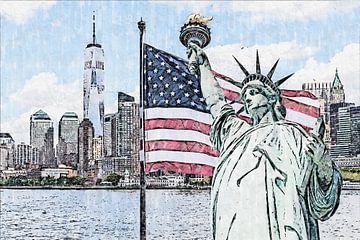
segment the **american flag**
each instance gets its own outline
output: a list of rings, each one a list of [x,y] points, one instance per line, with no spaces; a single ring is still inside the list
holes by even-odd
[[[187,61],[146,44],[144,48],[145,58],[144,64],[145,70],[144,84],[145,134],[146,171],[154,171],[160,169],[191,174],[212,175],[212,171],[218,160],[219,153],[212,148],[209,138],[210,126],[212,118],[201,92],[199,77],[189,72]],[[307,91],[281,90],[282,102],[287,110],[286,119],[299,124],[307,131],[312,129],[319,114],[319,104],[317,98]],[[230,78],[215,72],[213,73],[222,88],[225,96],[232,104],[235,110],[241,109],[242,104],[234,101],[239,95],[240,89],[229,82]],[[249,118],[245,115],[240,115],[244,120]]]

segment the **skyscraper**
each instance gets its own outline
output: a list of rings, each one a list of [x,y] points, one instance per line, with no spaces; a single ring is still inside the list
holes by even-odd
[[[104,51],[99,43],[96,42],[95,27],[95,15],[93,15],[93,36],[92,43],[90,43],[86,46],[84,54],[84,65],[83,88],[83,103],[84,119],[88,119],[92,122],[94,129],[94,136],[103,136],[104,105],[103,97],[104,85]]]
[[[87,176],[87,172],[89,167],[89,164],[94,160],[93,155],[93,147],[94,129],[93,125],[89,119],[84,119],[80,124],[78,131],[78,160],[79,158],[78,167],[78,172],[79,172],[81,176]]]
[[[352,145],[351,150],[353,156],[355,156],[360,155],[360,106],[352,106],[354,107],[350,107],[351,128],[351,134],[352,136],[351,141]]]
[[[48,114],[41,110],[40,110],[30,116],[30,145],[34,148],[38,148],[40,157],[39,164],[46,165],[53,165],[55,158],[54,154],[53,137],[54,131],[53,127],[53,123],[51,119]]]
[[[75,166],[77,161],[78,155],[78,134],[79,122],[77,114],[73,112],[65,112],[61,118],[59,122],[58,141],[58,146],[57,150],[58,162],[64,164],[68,165]]]
[[[0,133],[0,170],[4,170],[8,168],[9,167],[14,167],[15,149],[15,142],[12,137],[9,133]]]
[[[139,105],[134,102],[134,97],[133,97],[119,91],[118,96],[118,112],[115,116],[116,122],[115,128],[116,134],[115,143],[114,141],[115,148],[112,155],[117,154],[114,156],[120,157],[121,161],[120,165],[122,170],[120,171],[125,172],[126,170],[132,174],[138,174],[139,154]]]
[[[312,93],[319,98],[320,108],[320,115],[324,117],[325,123],[325,132],[324,141],[329,147],[331,143],[331,128],[332,130],[330,118],[331,113],[330,106],[332,104],[340,104],[345,102],[345,98],[344,89],[338,74],[337,68],[336,70],[334,78],[332,82],[322,82],[302,83],[302,89],[308,91]]]
[[[351,103],[342,102],[340,103],[335,103],[330,105],[330,117],[331,135],[331,145],[336,145],[337,143],[337,136],[339,129],[339,109],[342,108],[350,106],[352,106],[355,104]]]
[[[112,156],[112,141],[113,137],[112,130],[112,119],[113,119],[115,114],[106,114],[104,120],[104,134],[103,138],[104,152],[104,156]]]
[[[26,165],[33,165],[35,161],[38,161],[38,159],[34,159],[34,155],[33,151],[39,152],[37,148],[34,148],[30,145],[28,145],[23,142],[22,142],[16,146],[15,157],[15,166],[18,167],[23,167]],[[38,157],[38,155],[35,155],[35,157]]]
[[[345,97],[344,88],[342,83],[339,77],[338,73],[338,69],[336,69],[334,80],[333,79],[332,85],[330,99],[330,104],[340,103],[345,102]]]
[[[126,171],[132,175],[138,175],[139,171],[139,135],[139,105],[135,101],[134,97],[121,92],[118,92],[118,112],[113,114],[108,114],[105,116],[104,135],[104,150],[105,152],[102,164],[102,171],[105,176],[113,171],[123,176]]]

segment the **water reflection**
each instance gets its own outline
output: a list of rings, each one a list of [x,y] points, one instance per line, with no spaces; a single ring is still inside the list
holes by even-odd
[[[1,234],[0,239],[126,239],[138,239],[139,227],[139,192],[130,190],[124,191],[116,191],[94,190],[90,191],[72,190],[63,191],[59,190],[2,190],[0,194],[1,200]],[[148,239],[211,239],[210,232],[209,212],[210,192],[198,190],[147,190],[147,223]],[[320,228],[322,239],[360,239],[360,191],[344,191],[341,200],[338,212],[329,220],[320,224]]]

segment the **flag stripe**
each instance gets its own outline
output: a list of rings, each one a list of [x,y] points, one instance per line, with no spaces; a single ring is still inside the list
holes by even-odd
[[[156,151],[146,152],[147,163],[155,162],[160,161],[179,162],[188,163],[202,164],[211,166],[215,166],[216,162],[219,161],[217,157],[210,156],[203,153],[189,152],[170,151],[164,150],[160,150],[162,151]]]
[[[176,151],[187,152],[193,152],[202,153],[206,154],[210,156],[217,157],[219,156],[219,153],[213,149],[213,148],[208,145],[200,143],[193,141],[184,141],[164,140],[159,140],[155,141],[147,141],[145,145],[145,150],[146,152],[162,150]]]
[[[208,176],[212,176],[213,171],[214,167],[207,165],[197,164],[178,162],[165,162],[159,161],[161,162],[147,163],[146,166],[146,170],[147,172],[156,171],[160,169],[162,170],[165,169],[169,171],[180,172],[190,174],[195,174]]]
[[[289,109],[300,112],[316,118],[318,115],[319,117],[319,108],[301,103],[302,102],[295,101],[291,99],[286,98],[282,98],[281,104],[282,103],[288,111]]]
[[[314,127],[317,120],[317,118],[313,117],[303,113],[301,113],[291,109],[287,109],[286,117],[286,120],[288,120],[292,122],[295,122],[299,124],[307,127],[312,129]]]
[[[162,129],[166,129],[187,130],[191,130],[203,133],[208,135],[210,132],[210,125],[204,123],[189,119],[148,119],[150,120],[145,120],[145,130]]]
[[[319,99],[316,96],[311,93],[307,91],[301,90],[291,90],[281,89],[281,95],[287,97],[304,97],[318,101],[317,100]]]
[[[196,131],[188,130],[187,130],[165,129],[154,129],[146,131],[146,141],[166,140],[170,139],[178,141],[193,141],[205,144],[209,146],[211,146],[209,135],[201,133]]]
[[[145,109],[145,113],[146,119],[188,119],[196,121],[205,123],[210,125],[212,121],[211,118],[210,114],[197,111],[192,109],[186,108],[163,108],[160,107],[156,108],[151,108]]]

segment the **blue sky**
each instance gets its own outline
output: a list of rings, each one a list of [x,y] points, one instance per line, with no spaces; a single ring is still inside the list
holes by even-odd
[[[302,82],[317,81],[332,81],[336,67],[345,86],[346,97],[348,101],[360,104],[360,85],[359,38],[360,6],[359,2],[187,2],[150,2],[146,1],[126,2],[83,2],[77,1],[41,2],[37,1],[32,3],[20,2],[0,2],[1,27],[1,132],[10,132],[17,142],[29,142],[29,116],[40,108],[48,113],[55,123],[55,129],[62,114],[66,111],[76,111],[81,118],[82,96],[83,54],[86,45],[92,39],[92,13],[96,10],[97,41],[102,44],[105,52],[105,112],[114,112],[116,107],[116,92],[121,91],[136,95],[138,90],[139,31],[136,24],[142,16],[146,23],[146,42],[164,50],[185,58],[185,49],[179,41],[179,31],[189,14],[198,12],[206,16],[215,17],[210,23],[212,39],[206,50],[214,69],[239,80],[243,77],[230,55],[235,55],[250,71],[254,71],[255,52],[258,48],[263,69],[269,69],[277,58],[281,58],[278,69],[274,76],[279,78],[294,71],[295,76],[286,83],[285,87],[299,89]]]

